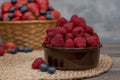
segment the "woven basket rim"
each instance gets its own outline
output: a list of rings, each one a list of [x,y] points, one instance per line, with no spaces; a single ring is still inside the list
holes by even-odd
[[[29,21],[0,21],[0,24],[15,24],[28,23],[33,23],[31,24],[36,23],[54,23],[58,20],[33,20]]]

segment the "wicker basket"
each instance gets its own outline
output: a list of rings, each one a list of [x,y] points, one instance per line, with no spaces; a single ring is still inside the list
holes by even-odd
[[[42,43],[44,39],[45,35],[45,31],[47,28],[52,26],[55,25],[56,21],[57,20],[47,21],[49,20],[45,21],[39,21],[35,20],[37,21],[22,21],[6,22],[0,22],[0,34],[2,38],[5,43],[9,41],[15,42],[16,44],[20,46],[21,45],[27,47],[31,47],[35,49],[41,49],[42,47]]]

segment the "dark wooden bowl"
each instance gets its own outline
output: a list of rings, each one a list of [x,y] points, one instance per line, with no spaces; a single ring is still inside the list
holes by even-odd
[[[100,49],[102,46],[95,47],[85,48],[59,48],[51,47],[47,47],[44,45],[43,44],[44,49],[45,57],[46,62],[51,66],[53,66],[57,68],[57,69],[68,70],[84,70],[93,68],[97,66],[99,59]]]

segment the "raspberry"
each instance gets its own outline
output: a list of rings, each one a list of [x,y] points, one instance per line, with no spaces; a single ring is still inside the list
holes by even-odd
[[[74,43],[72,39],[67,39],[69,40],[66,40],[64,47],[67,48],[74,48]]]
[[[99,37],[97,33],[92,34],[97,37],[99,40]]]
[[[84,29],[81,27],[78,27],[74,28],[72,32],[75,37],[79,37],[77,36],[81,37],[84,37],[84,33],[85,33]]]
[[[56,34],[51,40],[51,46],[54,47],[63,47],[64,43],[64,39],[62,35],[60,34]]]
[[[88,26],[86,28],[86,32],[92,35],[94,34],[94,31],[92,27]]]
[[[57,34],[63,34],[61,35],[65,36],[67,32],[66,29],[65,29],[62,27],[55,27],[54,29],[54,33]]]
[[[1,47],[0,48],[0,56],[3,56],[5,53],[5,49]]]
[[[49,32],[48,35],[51,39],[52,38],[55,36],[55,33],[53,32]]]
[[[62,26],[68,22],[65,18],[61,17],[63,18],[59,18],[57,21],[56,27],[57,26]]]
[[[65,39],[65,40],[69,39],[73,39],[74,37],[72,33],[67,33]]]
[[[76,15],[72,15],[71,20],[70,18],[70,22],[72,22],[79,17]]]
[[[35,69],[39,69],[39,66],[44,63],[46,62],[40,57],[36,59],[35,60],[32,64],[32,68]]]
[[[84,38],[80,37],[76,37],[74,40],[74,44],[76,48],[85,48],[86,46],[86,40]]]
[[[89,37],[86,39],[88,47],[94,47],[99,46],[99,42],[100,43],[98,38],[96,36],[93,36]]]
[[[72,32],[73,26],[73,24],[72,23],[68,23],[63,26],[67,31],[68,32]]]
[[[85,39],[92,36],[91,34],[87,33],[85,33],[85,37],[84,35]]]
[[[53,32],[55,30],[53,29],[55,28],[51,27],[46,30],[47,35],[49,32]]]
[[[78,18],[73,18],[75,19],[71,22],[73,23],[75,27],[80,26],[84,28],[86,27],[86,23],[84,19],[85,18],[80,17]]]
[[[50,39],[47,35],[44,40],[44,44],[47,44],[45,45],[50,44]]]

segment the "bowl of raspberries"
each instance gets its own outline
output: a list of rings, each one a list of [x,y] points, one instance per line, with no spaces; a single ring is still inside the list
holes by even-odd
[[[87,25],[85,19],[81,17],[76,16],[78,15],[73,15],[70,20],[68,20],[63,17],[59,18],[57,21],[56,26],[47,29],[46,32],[47,35],[46,36],[43,43],[44,50],[46,62],[51,66],[53,66],[57,68],[57,69],[70,70],[84,70],[93,68],[97,66],[99,60],[100,50],[100,49],[102,46],[100,42],[99,36],[95,32],[93,28]]]
[[[11,41],[16,43],[18,45],[22,45],[28,47],[26,46],[31,46],[36,49],[40,49],[42,46],[37,44],[42,44],[45,34],[45,32],[46,28],[50,27],[54,25],[55,25],[57,19],[60,18],[60,12],[56,10],[49,4],[49,0],[8,0],[10,1],[6,1],[1,4],[0,17],[0,33],[2,37],[3,41],[7,42]]]

